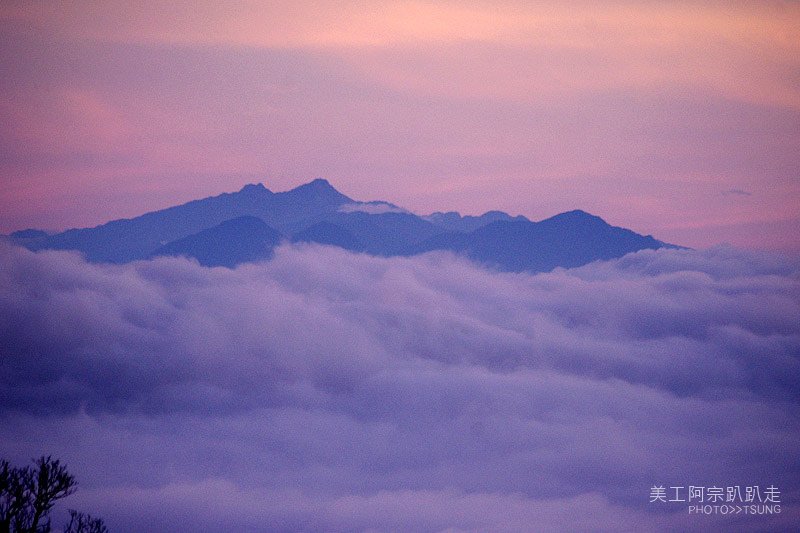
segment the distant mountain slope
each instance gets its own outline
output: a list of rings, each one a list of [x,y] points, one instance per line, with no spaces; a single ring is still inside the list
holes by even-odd
[[[364,251],[364,244],[356,238],[353,233],[342,227],[329,222],[320,222],[309,227],[299,232],[292,236],[292,242],[308,242],[335,246],[349,250],[359,252]]]
[[[29,248],[33,247],[38,243],[49,237],[48,233],[42,230],[36,229],[25,229],[23,230],[15,231],[8,235],[0,235],[0,240],[7,240],[14,244]]]
[[[68,249],[81,251],[90,261],[120,263],[162,255],[183,255],[194,257],[203,264],[230,266],[267,257],[283,235],[295,242],[315,242],[380,256],[411,255],[437,250],[448,250],[501,270],[514,271],[547,271],[557,267],[575,267],[600,259],[612,259],[633,251],[669,246],[649,236],[643,236],[626,229],[611,226],[600,218],[582,211],[571,211],[535,223],[522,216],[513,217],[500,211],[490,211],[480,216],[462,216],[455,212],[437,212],[422,218],[384,201],[359,202],[343,195],[322,178],[288,191],[274,193],[260,184],[247,185],[239,191],[194,201],[129,219],[116,220],[94,228],[76,229],[53,235],[31,230],[15,233],[8,239],[31,249]]]
[[[29,245],[30,249],[67,249],[81,251],[89,261],[100,262],[123,263],[147,257],[155,250],[166,243],[188,236],[231,219],[242,216],[255,216],[282,232],[289,234],[303,228],[308,220],[316,221],[324,215],[336,212],[340,205],[354,202],[349,198],[338,192],[325,180],[318,179],[287,192],[273,193],[260,184],[246,186],[236,193],[226,193],[149,213],[130,219],[120,219],[93,228],[68,230],[62,233],[39,239]]]
[[[610,259],[643,249],[656,249],[665,245],[651,236],[643,236],[627,229],[611,226],[600,218],[585,212],[576,210],[558,215],[537,223],[528,221],[497,221],[469,233],[450,233],[432,237],[413,249],[412,254],[436,250],[448,250],[485,264],[508,271],[548,271],[560,266],[567,268],[580,266],[596,260]]]
[[[364,251],[370,254],[383,256],[404,255],[409,248],[443,231],[443,230],[413,214],[391,212],[376,214],[371,214],[364,212],[348,212],[331,215],[327,220],[332,223],[349,231],[364,247]]]
[[[463,216],[456,212],[436,212],[421,218],[449,231],[466,232],[470,232],[496,221],[529,221],[527,218],[521,215],[514,217],[503,212],[494,210],[496,211],[489,211],[479,216]]]
[[[155,250],[150,256],[184,256],[197,259],[200,264],[206,266],[220,266],[233,267],[241,263],[257,261],[271,257],[274,247],[281,241],[281,234],[260,219],[252,216],[242,216],[169,243]]]
[[[16,240],[24,240],[44,238],[48,237],[48,233],[42,230],[36,229],[26,229],[22,230],[16,231],[10,234],[9,237]]]

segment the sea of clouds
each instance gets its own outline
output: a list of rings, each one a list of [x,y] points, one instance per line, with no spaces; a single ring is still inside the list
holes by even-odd
[[[285,245],[266,263],[209,269],[181,258],[163,258],[120,266],[89,264],[72,252],[29,252],[0,243],[0,455],[20,465],[43,453],[62,458],[79,480],[79,490],[58,509],[76,508],[104,517],[113,531],[622,531],[791,529],[800,519],[800,264],[790,259],[733,249],[642,251],[617,260],[539,275],[494,273],[451,255],[437,253],[411,258],[378,258],[315,245]],[[687,503],[649,502],[652,486],[777,486],[781,491],[781,513],[769,516],[689,516]]]

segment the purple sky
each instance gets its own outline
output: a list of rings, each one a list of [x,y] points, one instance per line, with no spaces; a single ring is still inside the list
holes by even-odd
[[[724,241],[748,247],[800,250],[800,6],[797,2],[617,3],[572,2],[548,6],[526,2],[382,2],[378,3],[216,2],[9,2],[0,5],[0,124],[0,233],[33,226],[51,229],[92,225],[260,182],[281,191],[322,176],[357,200],[385,199],[420,213],[454,209],[471,215],[496,208],[537,219],[579,207],[611,222],[679,244],[701,247]]]

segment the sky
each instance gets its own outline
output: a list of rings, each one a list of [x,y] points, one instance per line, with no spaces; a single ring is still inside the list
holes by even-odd
[[[88,263],[77,251],[29,251],[0,239],[0,457],[20,467],[39,454],[58,456],[78,479],[78,491],[53,511],[56,527],[72,507],[104,518],[112,531],[527,531],[710,531],[789,530],[800,522],[800,237],[800,2],[526,2],[504,1],[265,2],[143,1],[29,2],[6,0],[0,4],[0,233],[31,227],[52,230],[89,226],[260,183],[277,192],[323,177],[356,200],[386,200],[420,214],[450,210],[474,215],[496,208],[538,220],[575,208],[688,249],[644,250],[613,260],[539,274],[495,272],[445,252],[387,259],[312,244],[282,243],[270,261],[208,269],[187,258],[161,257],[121,265]],[[682,504],[649,502],[651,487],[658,486],[778,486],[782,512],[767,516],[693,516]]]
[[[94,225],[261,182],[278,192],[323,176],[347,196],[362,200],[387,200],[421,214],[446,209],[473,215],[497,208],[537,220],[571,209],[584,209],[612,223],[677,244],[703,248],[723,241],[748,248],[800,251],[800,5],[796,2],[416,2],[26,2],[10,0],[0,5],[0,191],[0,233],[31,227],[53,230]]]
[[[342,531],[599,531],[791,531],[800,520],[800,387],[800,263],[775,255],[720,246],[709,250],[644,250],[615,260],[537,275],[493,272],[447,253],[384,259],[331,247],[283,245],[270,261],[227,268],[205,268],[185,258],[161,258],[122,265],[88,264],[76,252],[28,251],[0,242],[0,456],[19,466],[44,453],[58,457],[78,480],[78,491],[54,509],[54,525],[60,525],[69,507],[102,517],[113,532]],[[695,486],[777,488],[780,512],[768,515],[689,515],[687,503],[650,502],[651,487]]]

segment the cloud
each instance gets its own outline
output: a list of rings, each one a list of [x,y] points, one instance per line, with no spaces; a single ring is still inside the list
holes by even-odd
[[[345,204],[339,207],[339,211],[347,213],[354,212],[362,212],[370,214],[399,213],[408,213],[408,211],[392,204],[386,202],[376,201],[364,202]]]
[[[479,531],[516,532],[529,530],[534,524],[537,531],[561,531],[566,522],[583,531],[593,530],[596,526],[595,517],[601,515],[605,520],[604,527],[622,530],[636,525],[638,531],[652,531],[681,522],[673,517],[655,517],[610,503],[600,495],[590,494],[569,498],[534,500],[519,494],[478,493],[468,494],[453,489],[381,491],[370,496],[352,495],[336,497],[303,494],[296,491],[245,490],[225,480],[209,480],[196,484],[171,484],[157,490],[117,489],[101,496],[110,504],[124,509],[128,501],[140,502],[141,507],[126,519],[142,524],[141,514],[146,514],[148,526],[166,530],[181,530],[187,521],[200,519],[214,530],[234,529],[253,531],[339,531],[346,530],[369,531]],[[164,515],[164,501],[175,505],[170,514]]]
[[[735,195],[738,196],[752,196],[751,192],[740,189],[729,189],[722,192],[722,195],[727,196]]]
[[[273,260],[234,269],[209,269],[175,257],[118,266],[88,264],[72,253],[0,249],[0,453],[20,463],[41,452],[62,456],[82,484],[74,506],[105,516],[116,531],[159,530],[308,530],[516,531],[535,523],[540,530],[676,530],[786,528],[797,519],[796,494],[800,387],[800,266],[792,260],[731,249],[644,251],[609,262],[533,276],[490,272],[446,253],[409,258],[377,258],[314,245],[280,246]],[[688,516],[685,505],[647,503],[652,485],[776,485],[785,492],[781,515],[735,518]]]

